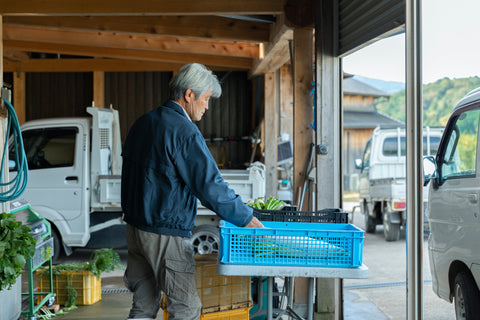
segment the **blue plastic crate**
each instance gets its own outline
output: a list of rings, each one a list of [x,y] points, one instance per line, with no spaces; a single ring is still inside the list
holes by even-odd
[[[303,222],[262,222],[266,228],[241,228],[222,220],[220,224],[220,249],[219,254],[220,262],[226,264],[258,265],[295,266],[322,267],[358,267],[362,265],[364,231],[351,224],[317,223]]]

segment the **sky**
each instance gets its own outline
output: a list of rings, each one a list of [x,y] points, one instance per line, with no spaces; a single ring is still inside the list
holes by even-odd
[[[480,10],[480,0],[422,0],[422,61],[423,69],[422,78],[424,84],[433,82],[444,77],[457,78],[480,76],[480,42],[477,38],[480,34],[480,20],[477,15]],[[405,82],[405,33],[378,41],[343,58],[343,68],[344,72],[387,81],[394,81]]]

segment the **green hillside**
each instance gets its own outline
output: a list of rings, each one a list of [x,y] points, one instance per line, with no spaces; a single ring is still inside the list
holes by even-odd
[[[463,96],[472,90],[480,86],[480,77],[454,79],[444,78],[423,86],[423,120],[425,126],[445,126],[449,116],[455,105]],[[389,99],[381,98],[377,101],[377,110],[401,121],[405,121],[405,89],[392,95]]]

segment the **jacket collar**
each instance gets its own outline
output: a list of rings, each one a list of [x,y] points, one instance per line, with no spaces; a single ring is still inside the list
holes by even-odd
[[[183,116],[190,120],[191,121],[190,117],[188,115],[184,109],[177,103],[172,100],[168,100],[164,105],[164,106],[172,109],[179,113]]]

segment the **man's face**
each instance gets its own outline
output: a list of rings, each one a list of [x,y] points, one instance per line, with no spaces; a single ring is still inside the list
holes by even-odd
[[[190,117],[192,121],[200,121],[204,114],[208,108],[209,100],[212,94],[212,92],[207,92],[201,95],[197,98],[193,92],[194,91],[191,91],[190,100],[188,104],[186,106],[186,111],[187,113]]]

